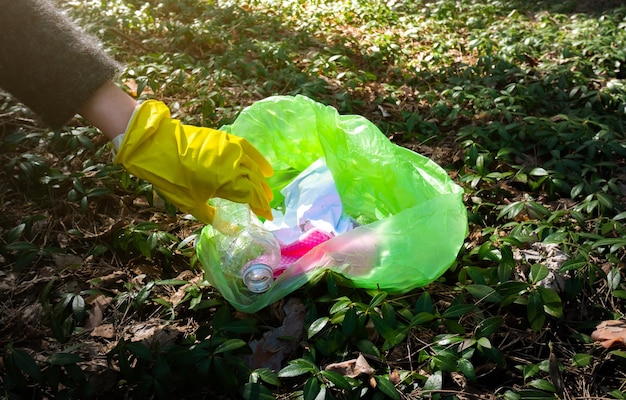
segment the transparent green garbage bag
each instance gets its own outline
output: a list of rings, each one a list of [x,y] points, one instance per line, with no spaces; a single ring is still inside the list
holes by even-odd
[[[251,293],[240,283],[227,279],[221,271],[219,257],[213,238],[217,231],[210,225],[203,228],[196,249],[207,280],[237,309],[246,312],[255,312],[294,291],[309,281],[317,281],[328,269],[341,274],[355,287],[386,290],[391,293],[403,293],[430,283],[442,275],[454,262],[468,232],[467,215],[462,199],[463,192],[436,163],[426,157],[394,144],[370,121],[360,116],[339,114],[336,109],[316,102],[304,96],[275,96],[259,101],[244,110],[232,124],[221,128],[225,131],[246,138],[264,154],[276,171],[270,182],[275,196],[271,207],[279,207],[283,199],[279,191],[302,171],[323,156],[335,182],[345,212],[361,225],[316,246],[279,276],[268,291],[258,294]]]

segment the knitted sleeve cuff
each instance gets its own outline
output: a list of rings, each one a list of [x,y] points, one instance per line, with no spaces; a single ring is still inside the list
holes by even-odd
[[[63,14],[48,0],[0,0],[0,24],[2,31],[0,35],[0,87],[6,90],[40,116],[46,124],[53,128],[60,127],[73,117],[82,103],[107,81],[113,79],[122,67],[105,53],[99,41],[79,28]]]

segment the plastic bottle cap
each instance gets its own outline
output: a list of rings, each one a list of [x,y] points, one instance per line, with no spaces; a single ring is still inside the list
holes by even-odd
[[[243,275],[243,280],[249,290],[254,293],[262,293],[269,289],[273,281],[273,271],[271,267],[265,264],[259,264],[253,264],[245,268]]]

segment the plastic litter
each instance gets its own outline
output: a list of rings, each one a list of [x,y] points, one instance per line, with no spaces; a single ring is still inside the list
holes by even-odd
[[[275,195],[271,205],[274,210],[285,210],[285,196],[281,191],[318,160],[323,159],[332,175],[344,214],[356,223],[354,228],[323,241],[309,250],[281,273],[268,290],[262,293],[253,293],[230,280],[222,269],[215,238],[218,231],[211,225],[204,227],[197,242],[197,252],[208,281],[237,309],[246,312],[255,312],[292,292],[308,282],[316,282],[328,269],[340,274],[353,286],[369,289],[379,289],[394,293],[404,293],[432,282],[441,276],[454,262],[468,232],[466,208],[463,203],[463,190],[451,180],[444,170],[428,158],[393,143],[370,121],[358,115],[340,115],[337,110],[302,96],[274,96],[260,101],[243,110],[234,123],[220,128],[230,133],[246,138],[264,154],[276,171],[270,182]]]
[[[251,293],[261,293],[269,289],[274,280],[274,272],[278,267],[281,260],[280,251],[280,245],[273,234],[265,228],[251,211],[248,205],[237,203],[222,199],[215,199],[212,204],[217,208],[213,225],[216,230],[213,240],[220,257],[221,270],[230,280],[245,286]]]

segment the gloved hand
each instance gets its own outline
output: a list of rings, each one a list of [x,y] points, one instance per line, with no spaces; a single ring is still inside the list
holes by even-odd
[[[159,101],[149,100],[143,103],[135,110],[116,155],[115,163],[120,163],[132,174],[149,182],[173,204],[183,211],[190,213],[205,223],[212,223],[215,211],[207,202],[209,198],[218,197],[241,203],[248,203],[254,213],[267,219],[273,219],[269,203],[272,197],[272,192],[265,179],[273,174],[272,167],[256,148],[245,139],[213,129],[184,125],[178,120],[170,118],[170,112],[166,105]]]

